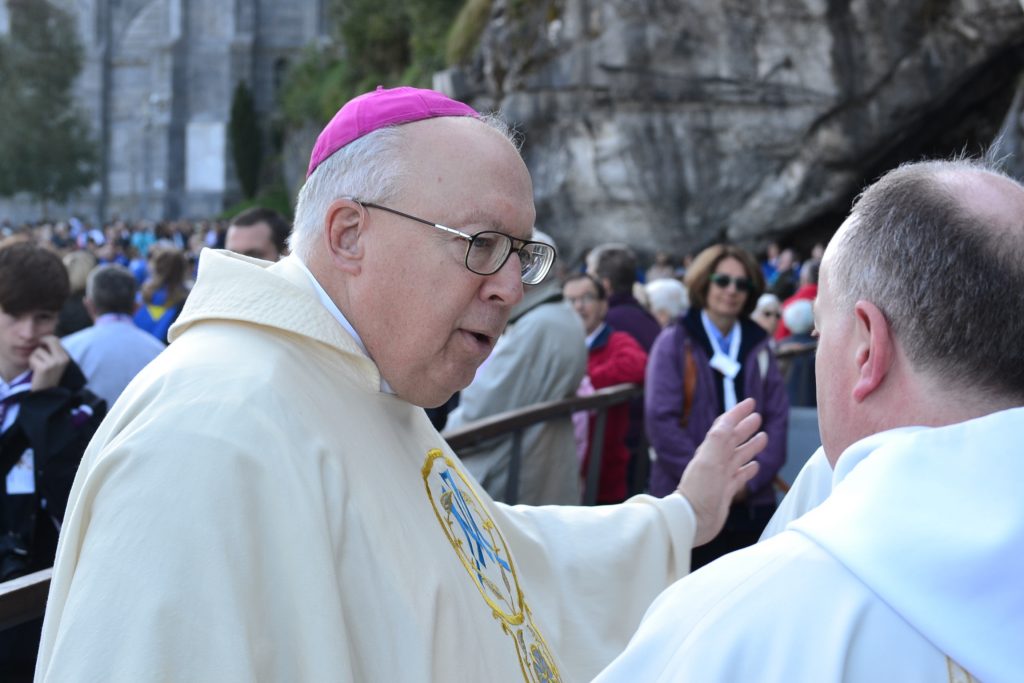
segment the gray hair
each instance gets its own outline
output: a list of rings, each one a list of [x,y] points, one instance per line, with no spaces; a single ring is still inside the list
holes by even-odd
[[[665,311],[673,319],[677,318],[685,313],[689,306],[689,301],[686,288],[680,281],[670,278],[661,278],[649,282],[644,286],[652,311]]]
[[[950,384],[1024,399],[1024,313],[1021,294],[1024,289],[1024,224],[1020,211],[998,215],[965,205],[965,188],[956,181],[993,173],[1015,183],[1024,197],[1024,187],[983,162],[958,160],[910,163],[888,173],[859,196],[834,252],[829,275],[837,306],[849,311],[860,298],[879,306],[914,367]]]
[[[85,296],[92,301],[97,313],[101,314],[110,313],[130,314],[134,311],[137,288],[136,279],[128,269],[118,264],[107,264],[95,268],[89,273],[86,283]]]
[[[305,263],[309,262],[319,237],[323,234],[324,220],[331,203],[340,198],[349,197],[372,203],[387,203],[397,195],[407,175],[403,155],[404,125],[381,128],[353,141],[330,156],[317,167],[299,191],[292,234],[289,238],[289,249]],[[519,151],[522,137],[497,114],[482,114],[477,119],[504,136]]]
[[[781,306],[778,296],[772,293],[763,293],[757,300],[755,308],[755,312],[764,310],[769,307],[780,308]]]

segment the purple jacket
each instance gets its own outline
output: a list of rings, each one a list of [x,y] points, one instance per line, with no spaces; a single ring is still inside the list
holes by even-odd
[[[650,353],[654,341],[661,331],[660,325],[657,321],[635,298],[628,294],[611,294],[608,298],[609,307],[604,321],[616,330],[628,333],[637,340],[646,353]]]
[[[650,492],[656,496],[665,496],[676,489],[683,471],[717,416],[723,412],[722,375],[710,367],[711,346],[701,322],[699,310],[692,309],[688,315],[664,330],[655,341],[648,362],[645,387],[645,422],[648,439],[658,456],[651,469]],[[772,480],[785,462],[788,403],[785,387],[766,333],[753,322],[744,319],[741,323],[741,343],[739,355],[742,368],[736,379],[738,399],[753,397],[763,418],[762,429],[768,434],[768,446],[755,459],[761,464],[758,473],[747,485],[747,505],[754,506],[775,504]],[[697,374],[697,382],[686,427],[679,425],[683,407],[684,344],[690,348]]]

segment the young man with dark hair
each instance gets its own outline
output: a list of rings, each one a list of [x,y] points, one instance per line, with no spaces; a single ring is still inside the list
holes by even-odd
[[[637,260],[633,251],[625,245],[609,243],[594,248],[587,257],[587,273],[602,284],[608,295],[607,322],[617,330],[631,335],[643,348],[648,353],[662,328],[656,319],[633,297],[633,286],[636,281]]]
[[[283,216],[274,209],[255,207],[243,211],[232,219],[225,238],[225,248],[233,252],[270,261],[277,261],[287,253],[287,240],[292,228]]]
[[[586,259],[587,273],[601,283],[607,293],[607,310],[604,321],[614,329],[628,334],[636,340],[645,353],[649,354],[654,343],[662,328],[655,317],[633,296],[633,287],[636,281],[637,259],[634,251],[624,244],[608,243],[593,248]],[[631,454],[631,461],[629,465],[629,492],[640,492],[648,489],[649,463],[644,436],[644,399],[640,397],[630,401],[629,424],[625,442]]]
[[[53,562],[58,536],[72,482],[87,443],[107,410],[104,402],[83,388],[86,380],[77,366],[72,362],[54,334],[59,311],[69,292],[69,277],[58,255],[29,242],[17,242],[0,248],[0,469],[5,485],[0,491],[0,581],[49,567]],[[0,670],[13,675],[32,665],[40,626],[38,622],[6,632],[0,640]]]

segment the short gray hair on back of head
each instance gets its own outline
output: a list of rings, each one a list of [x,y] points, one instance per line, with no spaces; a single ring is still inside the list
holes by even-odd
[[[292,234],[289,238],[289,248],[303,263],[308,263],[318,241],[323,234],[324,222],[329,206],[337,199],[348,197],[371,203],[387,203],[397,195],[406,176],[403,152],[404,125],[381,128],[353,141],[330,156],[317,167],[299,191]],[[482,114],[477,119],[506,138],[519,151],[522,137],[498,114]]]
[[[851,310],[857,300],[869,300],[882,310],[913,367],[956,387],[993,392],[1021,400],[1024,396],[1024,319],[1021,293],[1024,289],[1024,215],[1015,211],[986,215],[965,205],[963,180],[992,174],[1006,178],[1001,172],[979,161],[962,160],[910,163],[888,173],[857,197],[848,224],[835,248],[829,274],[831,290],[840,310]],[[1018,188],[1024,201],[1024,186],[1010,179]]]
[[[87,278],[85,295],[93,304],[98,314],[114,313],[130,315],[134,312],[137,288],[137,281],[128,269],[118,264],[108,264],[96,267],[90,273]]]

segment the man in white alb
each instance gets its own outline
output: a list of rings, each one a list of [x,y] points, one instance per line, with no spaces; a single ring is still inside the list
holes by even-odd
[[[864,681],[1013,683],[1024,673],[1024,500],[1019,490],[1024,477],[1024,242],[1024,186],[979,163],[961,161],[911,163],[887,174],[862,194],[825,252],[815,315],[818,334],[817,393],[824,453],[833,469],[831,492],[810,493],[795,506],[810,510],[756,546],[728,555],[676,583],[656,600],[624,653],[597,680],[618,681]],[[810,465],[803,480],[813,489],[819,480]]]

